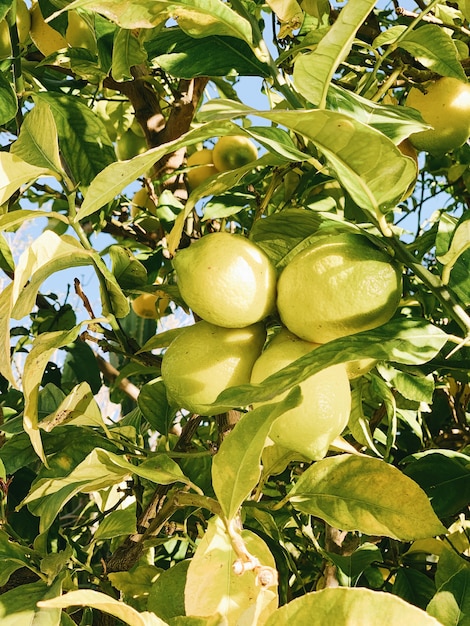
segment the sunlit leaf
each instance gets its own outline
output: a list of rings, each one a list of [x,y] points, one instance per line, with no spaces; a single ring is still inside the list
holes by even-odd
[[[11,148],[11,153],[21,158],[32,165],[46,169],[55,172],[61,177],[63,170],[59,154],[57,130],[54,118],[48,105],[40,99],[29,113],[25,116],[18,139],[13,144]]]
[[[212,480],[215,493],[225,515],[229,519],[233,518],[244,500],[251,492],[258,482],[261,474],[261,455],[272,423],[282,414],[298,405],[301,399],[300,391],[297,387],[285,399],[280,402],[257,408],[245,414],[232,431],[224,440],[212,463]]]
[[[304,472],[289,494],[289,500],[296,509],[325,520],[332,526],[343,530],[358,531],[370,535],[387,536],[405,541],[438,535],[447,532],[433,511],[427,496],[418,485],[394,467],[381,460],[364,456],[348,455],[341,455],[318,461]]]
[[[220,406],[245,406],[254,402],[270,400],[282,392],[301,382],[327,366],[367,357],[379,360],[383,360],[412,365],[422,364],[435,357],[447,341],[447,336],[442,330],[421,319],[397,318],[374,330],[366,331],[334,340],[320,346],[268,378],[261,384],[248,384],[223,391],[216,400]]]
[[[339,65],[347,56],[350,50],[357,31],[375,5],[375,0],[356,0],[345,5],[340,12],[338,17],[328,32],[321,40],[315,50],[307,54],[299,55],[294,63],[294,83],[298,91],[313,104],[324,107],[328,88],[333,76]]]
[[[237,557],[224,526],[219,518],[211,518],[207,531],[198,546],[188,568],[185,592],[185,609],[187,615],[198,616],[212,615],[218,613],[226,617],[229,623],[235,623],[245,610],[254,604],[258,595],[265,594],[269,596],[269,602],[266,611],[267,615],[277,607],[277,595],[270,589],[265,589],[256,583],[256,577],[254,571],[247,571],[238,576],[233,570],[233,564]],[[274,560],[265,543],[256,534],[245,530],[241,534],[244,543],[249,552],[259,559],[262,566],[275,567]]]
[[[11,196],[15,192],[23,185],[31,182],[42,176],[49,176],[53,174],[48,169],[41,167],[37,167],[26,162],[16,155],[8,152],[0,152],[0,205],[6,202]]]
[[[146,61],[147,57],[145,50],[131,29],[120,29],[115,33],[113,45],[112,75],[116,81],[129,80],[133,77],[130,68]]]
[[[59,597],[42,601],[37,604],[41,607],[48,607],[65,608],[75,606],[80,606],[91,607],[109,614],[123,621],[131,626],[168,626],[164,622],[155,615],[151,613],[147,612],[140,613],[130,606],[103,593],[88,589],[69,592]]]
[[[4,74],[0,71],[0,126],[5,124],[15,117],[18,107],[17,97],[11,83]]]
[[[273,613],[267,621],[265,626],[290,626],[294,624],[306,624],[311,623],[311,616],[315,614],[315,626],[345,626],[352,624],[361,624],[361,626],[401,626],[405,624],[416,626],[441,626],[438,621],[420,609],[389,593],[374,591],[363,588],[345,588],[339,587],[325,589],[307,594],[290,602]]]
[[[18,586],[4,593],[0,597],[0,619],[2,626],[28,626],[32,625],[49,626],[59,626],[60,622],[60,611],[58,607],[48,606],[38,606],[38,602],[55,596],[60,594],[61,588],[60,583],[57,582],[51,586],[42,581]]]

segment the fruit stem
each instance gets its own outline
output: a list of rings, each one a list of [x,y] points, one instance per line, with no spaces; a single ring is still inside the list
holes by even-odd
[[[464,332],[466,338],[470,337],[470,317],[466,312],[458,301],[457,296],[447,287],[442,283],[441,279],[416,260],[403,243],[394,237],[389,237],[388,242],[395,252],[398,260],[402,262],[427,286],[441,303],[444,309],[449,315],[459,326]]]

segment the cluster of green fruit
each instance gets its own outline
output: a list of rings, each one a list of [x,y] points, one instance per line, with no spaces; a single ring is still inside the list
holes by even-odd
[[[188,157],[187,162],[188,170],[186,175],[188,184],[190,189],[194,189],[202,183],[208,178],[220,172],[224,172],[240,168],[257,159],[257,150],[255,146],[247,137],[240,135],[228,135],[220,138],[216,143],[213,149],[205,148],[195,152]]]
[[[45,22],[38,3],[34,2],[29,10],[24,0],[18,0],[16,7],[16,21],[18,33],[19,44],[26,44],[29,37],[41,53],[48,56],[58,51],[70,47],[85,48],[96,54],[96,41],[92,30],[82,16],[76,11],[67,12],[68,24],[65,37]],[[5,19],[0,22],[0,58],[6,58],[12,55],[9,30]]]
[[[234,407],[212,406],[218,396],[226,388],[251,382],[258,383],[324,343],[340,337],[376,327],[388,321],[397,309],[402,293],[402,270],[387,253],[377,247],[362,234],[345,234],[320,236],[308,247],[296,255],[279,276],[267,255],[253,242],[241,236],[223,232],[206,235],[188,248],[178,251],[173,262],[181,297],[201,320],[186,328],[173,340],[163,356],[162,375],[170,401],[194,413],[211,415]],[[333,440],[340,434],[348,422],[351,406],[350,378],[372,368],[372,362],[354,364],[352,370],[345,364],[330,366],[301,383],[302,403],[277,418],[269,436],[274,442],[312,459],[323,458]],[[282,324],[281,331],[266,344],[265,320],[277,311]]]

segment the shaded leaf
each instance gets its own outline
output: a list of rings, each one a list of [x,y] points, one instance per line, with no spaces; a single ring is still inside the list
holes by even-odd
[[[115,81],[129,80],[133,78],[130,68],[145,62],[147,58],[145,50],[139,40],[135,35],[133,31],[129,29],[118,29],[115,33],[114,37],[112,57],[112,68],[111,73]]]
[[[431,537],[446,532],[433,511],[427,497],[420,487],[394,467],[381,460],[363,456],[340,455],[318,461],[304,472],[289,494],[289,500],[296,509],[323,519],[332,526],[343,530],[358,531],[370,535],[386,536],[402,540],[408,540]]]
[[[431,578],[421,571],[408,567],[400,567],[396,573],[392,589],[392,592],[406,601],[424,610],[434,595],[436,591],[435,585]]]
[[[56,583],[50,587],[42,581],[34,583],[22,585],[0,595],[0,618],[2,626],[28,626],[37,624],[41,626],[59,626],[60,622],[60,615],[61,611],[56,607],[38,606],[38,602],[55,596],[60,593],[60,584]]]
[[[137,532],[136,527],[136,507],[134,505],[126,508],[127,509],[113,511],[102,520],[93,536],[95,542],[100,540],[111,539],[121,536],[134,534]]]
[[[5,124],[15,117],[18,109],[18,104],[16,94],[10,82],[4,74],[0,71],[0,126]]]
[[[468,617],[470,614],[470,596],[469,592],[470,584],[470,568],[467,566],[461,568],[439,588],[437,592],[428,605],[427,608],[428,613],[437,619],[444,626],[464,626],[468,625]]]
[[[173,566],[161,573],[149,592],[148,603],[148,610],[152,611],[162,619],[168,621],[173,617],[185,615],[184,593],[187,575],[187,571],[191,561],[188,559],[177,563]],[[171,595],[167,592],[171,588]]]
[[[176,410],[169,403],[167,398],[165,385],[162,380],[153,380],[143,385],[139,394],[138,401],[138,405],[144,417],[153,429],[166,436],[176,414]]]

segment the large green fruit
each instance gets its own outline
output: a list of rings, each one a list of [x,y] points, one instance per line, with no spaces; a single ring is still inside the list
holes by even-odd
[[[139,154],[145,152],[148,148],[145,138],[138,136],[129,128],[117,139],[116,146],[116,154],[119,160],[123,161],[131,159]]]
[[[200,317],[211,323],[230,328],[241,328],[260,321],[273,311],[275,303],[276,272],[268,257],[257,245],[242,236],[222,232],[206,235],[188,248],[178,251],[173,261],[181,295],[190,308]]]
[[[221,172],[229,171],[246,165],[251,162],[256,160],[258,155],[255,145],[246,137],[242,135],[233,135],[221,137],[216,143],[212,154],[213,162],[217,170]]]
[[[416,88],[411,89],[406,100],[406,105],[418,110],[425,121],[432,125],[434,129],[412,134],[409,138],[415,148],[435,154],[443,154],[464,144],[470,136],[470,85],[452,77],[445,77],[425,85],[425,93]]]
[[[278,310],[283,323],[292,332],[306,341],[325,343],[336,338],[375,328],[389,321],[395,312],[401,298],[402,286],[401,269],[387,253],[377,248],[362,234],[341,234],[320,238],[312,245],[299,253],[284,269],[278,281]]]
[[[206,415],[213,415],[221,411],[210,406],[221,392],[229,387],[249,383],[253,364],[260,354],[265,340],[265,330],[263,324],[257,324],[241,329],[231,329],[219,327],[204,321],[200,322],[186,328],[180,334],[170,345],[163,356],[161,372],[167,391],[169,399],[178,406],[186,409],[191,412]],[[231,406],[225,406],[222,411],[230,410]]]
[[[280,416],[273,424],[269,436],[274,442],[299,453],[312,460],[320,459],[325,456],[331,443],[343,430],[347,424],[351,408],[351,393],[345,364],[338,364],[327,368],[308,378],[300,384],[302,399],[301,404]],[[303,341],[286,330],[282,330],[271,342],[256,362],[252,370],[251,382],[258,383],[315,349],[319,345]],[[275,399],[279,400],[282,396]]]

